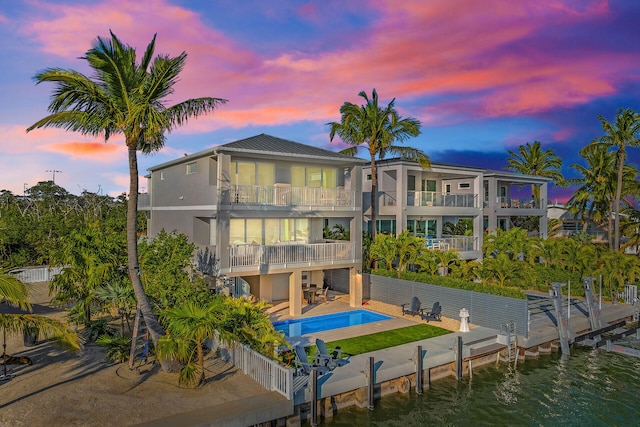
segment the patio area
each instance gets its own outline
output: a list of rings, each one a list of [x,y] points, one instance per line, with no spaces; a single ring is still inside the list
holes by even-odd
[[[294,337],[288,337],[287,340],[292,346],[299,345],[307,346],[315,344],[315,339],[319,338],[327,342],[354,337],[411,326],[420,323],[425,323],[417,316],[402,316],[401,307],[370,300],[364,302],[361,308],[388,315],[394,317],[391,319],[378,321],[361,325],[346,327]],[[330,290],[326,303],[307,304],[303,306],[301,318],[305,318],[354,310],[349,304],[349,295]],[[289,314],[289,301],[276,301],[268,311],[273,322],[277,321],[293,319]],[[459,330],[459,320],[444,318],[439,322],[430,322],[431,325],[454,331]]]

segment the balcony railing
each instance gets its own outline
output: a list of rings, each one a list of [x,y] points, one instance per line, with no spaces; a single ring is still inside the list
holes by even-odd
[[[289,206],[320,206],[343,207],[355,207],[355,192],[350,190],[345,190],[341,188],[320,188],[292,187],[286,184],[270,186],[235,185],[231,187],[231,204],[258,205]]]
[[[407,206],[426,206],[449,207],[477,207],[477,194],[470,194],[444,193],[425,191],[407,191]]]
[[[426,249],[442,250],[444,251],[448,250],[465,251],[479,250],[477,242],[478,241],[477,237],[471,236],[454,236],[448,235],[438,238],[427,238],[427,242],[425,245]]]
[[[515,199],[504,197],[499,197],[499,205],[501,208],[524,209],[540,209],[541,205],[541,200],[533,198],[523,199]]]
[[[246,267],[268,265],[305,264],[312,263],[330,263],[334,261],[348,261],[354,259],[355,251],[354,243],[344,242],[345,243],[281,244],[272,246],[262,245],[235,245],[229,247],[229,251],[230,267]]]

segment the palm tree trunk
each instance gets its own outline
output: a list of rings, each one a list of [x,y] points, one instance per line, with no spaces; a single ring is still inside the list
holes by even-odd
[[[127,209],[127,238],[128,268],[130,277],[137,302],[150,333],[154,346],[156,346],[160,337],[164,335],[164,331],[153,313],[147,296],[144,290],[140,277],[140,272],[138,260],[137,231],[137,224],[138,180],[138,175],[137,154],[135,144],[131,145],[127,140],[130,175],[130,182],[129,197]]]
[[[614,218],[614,237],[615,235],[614,247],[615,251],[620,249],[620,204],[622,189],[622,185],[623,171],[625,158],[624,143],[620,149],[618,155],[618,172],[616,192],[614,210],[615,217]]]
[[[377,225],[376,221],[377,211],[377,174],[375,162],[375,155],[372,155],[371,158],[371,213],[371,235],[372,241],[374,241],[377,233]]]

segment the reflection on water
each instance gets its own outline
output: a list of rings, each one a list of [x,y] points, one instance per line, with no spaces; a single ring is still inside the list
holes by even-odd
[[[333,419],[320,424],[327,427],[350,426],[466,426],[621,426],[640,425],[640,410],[638,406],[638,386],[640,382],[640,359],[598,350],[572,349],[572,356],[566,357],[556,354],[526,361],[514,368],[505,364],[475,368],[472,380],[467,377],[459,382],[452,378],[436,381],[421,397],[412,392],[406,395],[392,395],[376,401],[376,410],[353,408],[339,410]]]

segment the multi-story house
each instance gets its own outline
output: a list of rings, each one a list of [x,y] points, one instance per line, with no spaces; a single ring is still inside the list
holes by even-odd
[[[201,249],[209,248],[219,260],[220,274],[245,286],[245,293],[270,302],[289,300],[289,315],[301,316],[305,286],[331,283],[331,287],[349,294],[351,306],[360,306],[362,302],[361,274],[362,222],[361,167],[367,161],[268,135],[262,134],[222,145],[152,167],[148,176],[148,199],[140,204],[140,209],[149,211],[148,233],[151,238],[162,230],[184,233]],[[337,226],[346,231],[346,240],[327,240],[324,231]]]
[[[377,191],[377,209],[376,220],[379,232],[397,234],[405,230],[417,236],[427,238],[427,248],[443,250],[453,249],[457,251],[461,259],[481,259],[483,232],[500,228],[506,230],[514,226],[514,220],[519,217],[533,217],[537,219],[539,235],[546,238],[547,222],[546,213],[547,179],[539,177],[433,162],[430,169],[425,169],[415,162],[401,159],[389,159],[376,162],[378,176]],[[371,172],[368,166],[363,168],[363,209],[365,229],[371,229]],[[452,233],[459,221],[464,219],[472,225],[472,230],[460,236]],[[540,196],[535,198],[529,197],[521,198],[518,194],[526,193],[532,185],[538,187]]]

